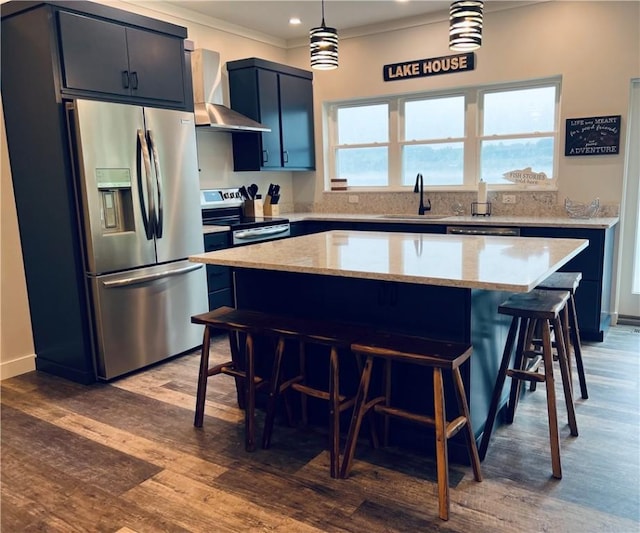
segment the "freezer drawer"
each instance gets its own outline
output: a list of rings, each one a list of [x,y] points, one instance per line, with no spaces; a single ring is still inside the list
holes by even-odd
[[[194,264],[186,260],[137,270],[91,278],[97,341],[96,366],[98,378],[108,380],[189,350],[202,343],[202,327],[191,324],[190,316],[208,311],[206,276],[204,265]]]

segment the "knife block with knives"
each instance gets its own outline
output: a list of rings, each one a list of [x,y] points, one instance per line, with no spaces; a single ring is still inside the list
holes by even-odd
[[[263,205],[264,211],[264,216],[277,216],[280,214],[279,205],[276,203],[274,203],[274,198],[268,195],[266,196],[264,207]]]
[[[279,190],[281,189],[279,185],[270,184],[268,190],[267,195],[265,200],[264,211],[265,216],[278,216],[280,212],[278,203],[280,198]]]

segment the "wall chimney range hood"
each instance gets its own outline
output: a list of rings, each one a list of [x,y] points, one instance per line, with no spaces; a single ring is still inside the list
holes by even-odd
[[[217,131],[240,132],[270,132],[270,128],[231,109],[223,104],[222,78],[220,60],[220,53],[204,49],[196,49],[191,54],[191,61],[193,81],[194,103],[195,122],[197,127],[208,127]]]

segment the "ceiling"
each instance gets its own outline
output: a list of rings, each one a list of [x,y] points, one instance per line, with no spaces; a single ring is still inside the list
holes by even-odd
[[[164,6],[184,12],[188,11],[209,18],[211,23],[222,21],[285,41],[308,38],[309,29],[322,23],[322,0],[207,0],[177,0],[161,2]],[[441,18],[448,18],[449,1],[421,0],[325,0],[325,21],[327,26],[335,27],[339,33],[361,27],[400,21],[415,22],[416,17],[437,15]],[[295,16],[301,20],[301,24],[293,26],[288,23],[289,19]]]

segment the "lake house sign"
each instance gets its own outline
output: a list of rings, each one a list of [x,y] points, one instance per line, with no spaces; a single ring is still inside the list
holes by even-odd
[[[391,81],[444,74],[473,70],[475,66],[475,54],[472,52],[466,53],[439,57],[385,65],[383,67],[383,75],[384,81]]]

